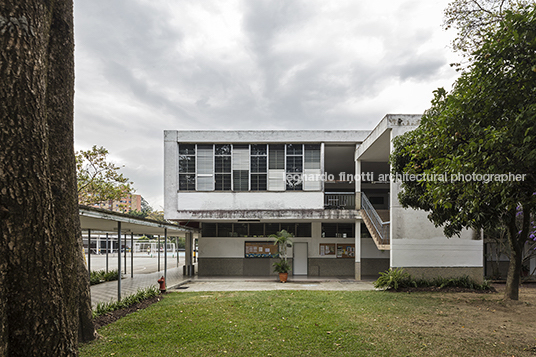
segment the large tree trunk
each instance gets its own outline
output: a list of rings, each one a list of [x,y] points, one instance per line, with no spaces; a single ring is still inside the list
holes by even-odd
[[[89,275],[83,258],[83,246],[80,226],[76,177],[76,166],[74,148],[73,110],[74,106],[74,56],[73,11],[72,1],[61,1],[56,3],[52,18],[49,47],[48,46],[49,64],[47,82],[47,122],[49,130],[49,152],[53,199],[55,217],[62,217],[55,220],[56,232],[58,238],[61,242],[62,257],[65,257],[62,267],[64,279],[64,300],[69,303],[67,307],[74,320],[73,331],[78,331],[80,342],[86,342],[95,338],[96,334],[92,317]]]
[[[519,298],[519,289],[522,263],[523,247],[527,239],[530,227],[530,209],[525,206],[522,215],[522,228],[519,233],[516,221],[516,210],[514,209],[509,213],[507,226],[508,232],[508,238],[510,249],[509,265],[504,296],[505,299],[518,300]]]
[[[82,257],[75,182],[74,153],[72,145],[73,95],[74,87],[72,0],[59,0],[52,2],[37,0],[7,0],[0,3],[0,77],[3,81],[0,90],[0,215],[0,356],[76,356],[80,316],[88,317],[89,285],[86,280],[79,280],[73,271],[80,271]],[[94,331],[92,326],[85,326],[85,331]]]

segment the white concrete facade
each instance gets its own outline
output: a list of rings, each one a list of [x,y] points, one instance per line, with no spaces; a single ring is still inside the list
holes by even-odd
[[[165,178],[165,218],[185,222],[199,222],[204,233],[199,240],[199,275],[239,275],[270,274],[271,262],[268,258],[250,258],[248,254],[249,244],[262,243],[270,240],[269,235],[275,224],[279,227],[295,227],[297,235],[293,242],[307,243],[308,274],[320,276],[351,275],[358,279],[368,275],[375,275],[389,267],[405,267],[413,274],[432,275],[469,275],[479,280],[483,264],[482,240],[472,240],[473,235],[466,231],[460,238],[447,239],[440,228],[436,228],[427,220],[425,212],[402,208],[397,199],[400,183],[371,180],[347,180],[338,174],[343,172],[355,175],[370,170],[383,173],[389,173],[388,158],[392,150],[392,138],[417,127],[420,115],[386,115],[372,131],[345,130],[341,131],[165,131]],[[361,208],[361,196],[365,192],[389,228],[388,245],[378,245],[364,225]],[[274,175],[289,173],[289,162],[302,162],[298,169],[302,179],[309,173],[320,175],[319,181],[289,189],[289,183],[272,181]],[[223,173],[229,175],[227,184],[217,183],[217,151],[225,146],[232,169]],[[253,187],[256,173],[253,164],[258,146],[263,147],[266,167],[261,176],[268,183]],[[271,168],[277,145],[286,147],[282,154],[285,167]],[[179,154],[179,147],[192,147],[190,154]],[[189,177],[190,186],[179,178],[180,174]],[[195,170],[183,168],[195,161]],[[291,258],[293,253],[291,248],[288,253]]]

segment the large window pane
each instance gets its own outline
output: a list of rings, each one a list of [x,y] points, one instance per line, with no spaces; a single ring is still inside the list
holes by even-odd
[[[234,226],[234,235],[232,236],[243,237],[247,237],[248,235],[248,224],[246,223],[235,223]]]
[[[218,237],[231,237],[232,235],[232,228],[233,224],[231,223],[219,223],[218,226]]]
[[[195,174],[179,174],[179,190],[195,190]]]
[[[298,237],[311,237],[311,224],[309,223],[299,223],[297,224],[296,235]]]
[[[312,145],[305,145],[305,154],[304,159],[305,165],[305,169],[320,169],[320,145],[316,144]]]
[[[266,236],[273,235],[271,234],[276,234],[279,230],[280,232],[280,227],[279,223],[266,223],[265,226],[265,232]]]
[[[264,224],[262,223],[250,223],[249,226],[249,231],[250,237],[260,237],[264,236]]]
[[[337,236],[337,224],[335,223],[322,223],[322,237],[328,237],[333,238]]]
[[[234,170],[233,173],[233,190],[236,191],[248,191],[249,189],[249,172],[246,170]]]
[[[295,223],[281,223],[281,230],[285,230],[289,233],[293,234],[291,235],[296,235],[295,229],[296,225]]]
[[[266,191],[267,189],[267,175],[265,174],[252,174],[251,177],[251,190],[254,191]]]
[[[222,191],[230,191],[231,189],[231,174],[216,174],[215,180],[215,190]]]
[[[215,223],[202,223],[202,236],[205,237],[216,237],[217,235],[217,224]]]
[[[285,167],[285,152],[284,145],[280,144],[282,145],[269,145],[269,169],[275,170],[276,169],[284,169]]]

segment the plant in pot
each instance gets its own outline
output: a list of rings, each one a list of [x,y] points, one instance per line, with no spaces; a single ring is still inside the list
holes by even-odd
[[[274,244],[278,246],[280,261],[273,264],[274,272],[279,273],[279,278],[281,282],[286,282],[288,277],[288,273],[291,269],[291,267],[287,260],[287,248],[292,246],[292,242],[290,238],[294,236],[285,230],[281,230],[276,234],[269,236],[275,239]]]
[[[274,271],[275,272],[279,273],[279,278],[282,283],[286,282],[288,278],[288,273],[291,269],[291,267],[289,263],[285,260],[281,259],[280,261],[273,263]]]

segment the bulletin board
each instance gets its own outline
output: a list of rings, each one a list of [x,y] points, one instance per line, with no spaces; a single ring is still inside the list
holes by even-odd
[[[337,258],[354,258],[355,256],[355,244],[337,244]]]
[[[319,255],[322,256],[328,256],[333,255],[333,257],[336,253],[336,244],[332,244],[330,242],[329,244],[321,243],[319,246]]]
[[[278,258],[278,246],[273,244],[275,242],[263,241],[259,242],[259,241],[253,242],[245,242],[245,258]]]

